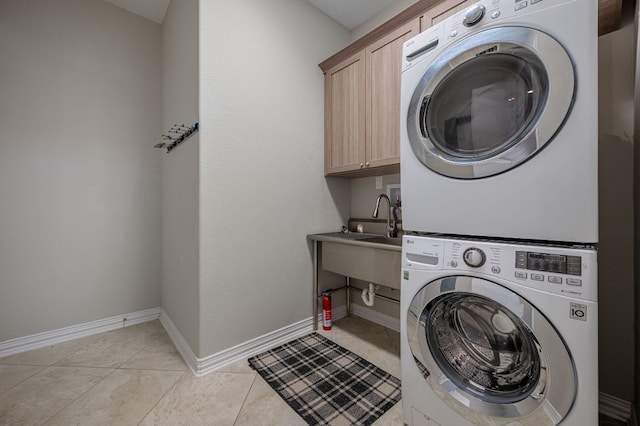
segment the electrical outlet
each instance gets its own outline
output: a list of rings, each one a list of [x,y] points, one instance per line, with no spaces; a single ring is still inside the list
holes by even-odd
[[[376,184],[376,189],[382,189],[383,187],[382,176],[376,176],[375,180]]]

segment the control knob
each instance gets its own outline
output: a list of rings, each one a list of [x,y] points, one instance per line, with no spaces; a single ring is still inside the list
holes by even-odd
[[[477,4],[472,6],[465,12],[463,20],[463,24],[468,27],[472,26],[478,23],[484,16],[486,10],[484,6],[480,4]]]
[[[485,253],[481,249],[472,247],[464,251],[463,258],[464,261],[468,266],[476,268],[481,266],[485,263],[486,259]]]

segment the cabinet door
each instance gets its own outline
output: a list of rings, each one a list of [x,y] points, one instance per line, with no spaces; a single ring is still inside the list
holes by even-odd
[[[367,82],[367,133],[366,168],[400,164],[400,95],[402,55],[403,42],[419,33],[419,19],[414,19],[366,48]]]
[[[365,159],[365,139],[366,135],[365,124],[365,67],[364,52],[363,50],[327,71],[325,78],[325,175],[360,169],[364,167]]]
[[[479,0],[446,0],[424,13],[420,18],[420,32],[432,26],[453,15],[478,1]]]

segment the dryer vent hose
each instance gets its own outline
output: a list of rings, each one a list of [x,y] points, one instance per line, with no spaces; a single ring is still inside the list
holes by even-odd
[[[374,305],[375,297],[375,289],[378,287],[371,283],[369,283],[369,285],[368,289],[363,289],[361,296],[363,301],[366,305],[370,307]]]

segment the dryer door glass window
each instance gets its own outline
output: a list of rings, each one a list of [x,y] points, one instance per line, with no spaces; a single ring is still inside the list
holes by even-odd
[[[549,143],[561,129],[572,107],[575,90],[575,75],[571,59],[563,46],[546,33],[523,27],[499,27],[478,32],[442,50],[427,67],[413,91],[406,112],[406,137],[413,152],[424,165],[435,172],[448,177],[463,179],[478,179],[503,173],[529,160]]]
[[[430,98],[428,108],[422,109],[420,119],[422,131],[429,136],[434,145],[445,153],[454,157],[479,160],[496,154],[509,148],[527,133],[538,116],[547,96],[546,76],[540,74],[536,68],[517,56],[502,54],[481,55],[468,61],[451,72],[438,84]]]
[[[520,319],[499,303],[481,296],[462,294],[448,294],[435,300],[427,306],[424,315],[428,324],[426,336],[427,343],[438,366],[457,386],[484,401],[495,403],[513,403],[524,399],[536,388],[541,374],[541,362],[538,352],[539,345],[534,336]]]

